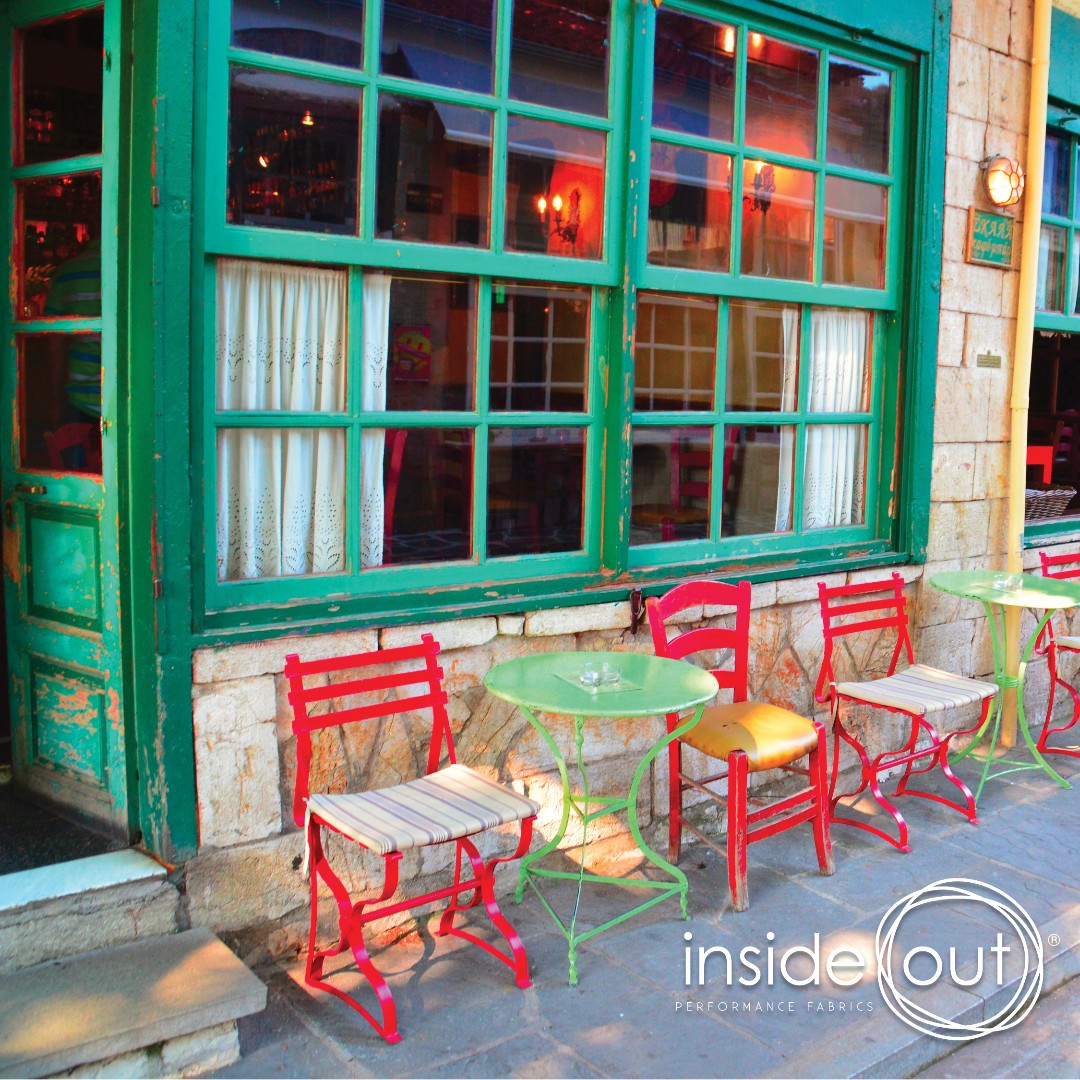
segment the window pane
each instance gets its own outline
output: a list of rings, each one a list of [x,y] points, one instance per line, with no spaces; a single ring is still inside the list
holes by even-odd
[[[22,263],[19,274],[20,295],[17,309],[22,319],[49,316],[101,317],[101,173],[89,173],[16,183],[19,220],[23,232]]]
[[[831,176],[825,180],[825,204],[823,280],[828,283],[874,288],[884,288],[885,229],[887,188]]]
[[[393,0],[383,4],[381,67],[383,73],[453,88],[488,93],[492,91],[492,54],[494,7],[492,0],[473,0],[469,3],[448,5],[442,0]]]
[[[739,426],[725,428],[724,467],[724,498],[722,536],[763,534],[790,531],[795,438],[796,429],[792,426]]]
[[[476,351],[476,279],[395,276],[390,287],[388,337],[389,379],[385,381],[385,403],[370,400],[375,387],[365,384],[364,409],[411,410],[469,410],[474,406],[474,375]],[[365,335],[365,341],[376,339]]]
[[[729,305],[727,377],[727,408],[732,411],[795,411],[797,396],[800,322],[800,308],[780,304],[751,301],[731,301]]]
[[[334,233],[356,233],[360,90],[355,88],[267,72],[232,68],[230,82],[228,198],[226,220],[235,223]]]
[[[489,435],[487,525],[487,553],[489,557],[536,553],[575,551],[582,548],[582,502],[583,498],[585,431],[578,428],[491,428]]]
[[[733,136],[736,31],[734,27],[691,17],[665,8],[657,12],[655,50],[652,122],[654,126],[722,140],[730,140]]]
[[[634,408],[639,411],[662,410],[708,410],[713,407],[718,303],[716,299],[641,293],[638,302],[634,347],[635,387]]]
[[[828,105],[826,158],[829,163],[867,169],[881,173],[888,172],[891,99],[891,74],[831,55],[828,74]]]
[[[344,572],[344,494],[345,434],[340,429],[238,429],[219,429],[217,440],[217,556],[219,581]]]
[[[649,206],[648,260],[654,264],[690,267],[725,272],[729,270],[731,228],[731,158],[726,155],[682,148],[655,141],[652,145]]]
[[[863,523],[865,512],[866,458],[868,427],[864,425],[844,424],[840,425],[811,425],[807,427],[807,438],[803,498],[803,529],[810,529]]]
[[[462,560],[472,556],[473,431],[466,429],[376,429],[363,432],[362,454],[382,455],[382,490],[365,493],[362,518],[362,564],[367,567]],[[380,494],[382,511],[381,522],[379,516]]]
[[[609,46],[610,0],[530,0],[514,4],[510,72],[510,96],[515,99],[600,116],[607,115],[607,65]]]
[[[747,145],[805,157],[814,157],[816,152],[818,79],[819,55],[817,51],[803,48],[752,31],[748,34],[745,139]]]
[[[98,334],[67,334],[19,335],[18,399],[19,403],[20,461],[23,468],[101,474],[101,442],[99,420],[101,413],[101,340]]]
[[[1080,233],[1074,231],[1072,235],[1070,261],[1071,275],[1071,283],[1068,310],[1075,314],[1080,312],[1080,297],[1078,297],[1078,284],[1080,284]]]
[[[586,398],[585,390],[589,347],[589,292],[586,288],[509,286],[496,282],[492,291],[490,382],[490,409],[496,410],[543,411],[584,411]]]
[[[381,237],[446,244],[488,246],[489,235],[491,115],[488,111],[384,94],[379,97],[379,123],[376,234]]]
[[[643,544],[708,538],[709,529],[709,503],[711,484],[711,429],[706,427],[672,428],[636,427],[633,433],[631,508],[631,544]]]
[[[1065,246],[1067,231],[1063,229],[1043,224],[1041,228],[1036,299],[1036,307],[1041,310],[1060,312],[1064,310]]]
[[[37,163],[86,154],[100,153],[102,148],[102,90],[103,12],[99,9],[38,24],[19,32],[22,49],[22,86],[21,163]]]
[[[806,409],[811,412],[857,412],[869,409],[869,360],[872,337],[872,316],[869,312],[849,309],[815,308],[811,312],[811,335]]]
[[[233,0],[231,44],[236,47],[359,69],[362,65],[363,0]]]
[[[744,164],[741,269],[744,274],[809,281],[811,274],[812,238],[814,207],[814,175],[804,171],[747,159]]]
[[[1068,216],[1069,179],[1071,140],[1068,136],[1047,133],[1045,145],[1045,164],[1042,206],[1042,213],[1045,215]]]
[[[543,252],[555,255],[576,255],[587,258],[600,258],[603,232],[605,137],[603,133],[546,121],[512,116],[508,117],[509,143],[507,159],[506,246],[509,250]]]
[[[220,259],[217,264],[217,406],[219,410],[342,412],[345,406],[345,367],[347,280],[345,271],[248,260]]]

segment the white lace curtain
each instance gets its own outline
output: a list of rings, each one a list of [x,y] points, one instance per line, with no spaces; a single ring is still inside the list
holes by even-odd
[[[864,517],[865,485],[866,425],[857,424],[813,424],[811,416],[807,425],[803,491],[803,529],[809,529],[862,522]],[[870,316],[869,312],[841,309],[812,309],[811,314],[811,336],[809,347],[808,397],[803,411],[822,414],[861,411],[865,408]],[[785,425],[781,430],[776,531],[791,529],[790,511],[795,428]],[[786,308],[783,313],[784,361],[783,388],[783,408],[788,411],[795,406],[798,342],[798,310]]]
[[[365,412],[385,411],[389,332],[389,315],[391,276],[383,273],[364,274],[362,308],[363,326],[362,402]],[[384,482],[385,428],[364,429],[361,441],[361,567],[370,567],[383,565],[385,502]]]
[[[217,447],[217,552],[219,580],[230,580],[340,571],[344,569],[344,435],[339,429],[287,427],[284,418],[280,428],[219,428]],[[346,277],[343,272],[252,261],[222,259],[217,264],[217,406],[220,411],[333,411],[344,406]]]

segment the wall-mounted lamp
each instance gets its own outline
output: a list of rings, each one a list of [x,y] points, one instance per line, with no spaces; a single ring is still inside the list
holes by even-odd
[[[745,197],[751,210],[759,210],[764,214],[769,210],[775,189],[775,174],[773,165],[758,161],[753,183],[754,195]]]
[[[1004,207],[1016,205],[1022,197],[1025,185],[1024,171],[1017,160],[1002,156],[996,156],[980,162],[980,167],[983,171],[983,181],[986,195],[995,206]]]
[[[580,224],[580,189],[574,188],[568,198],[567,216],[564,224],[562,213],[563,201],[560,195],[556,194],[552,199],[550,204],[554,214],[554,225],[550,234],[556,236],[573,246],[576,242]],[[537,207],[542,219],[547,220],[548,202],[544,196],[540,196],[537,200]]]

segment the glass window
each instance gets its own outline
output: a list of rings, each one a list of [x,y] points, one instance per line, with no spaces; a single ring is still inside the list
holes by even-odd
[[[828,105],[826,157],[828,163],[884,173],[888,172],[889,156],[892,79],[890,74],[841,57],[830,56],[828,75]]]
[[[637,427],[633,437],[631,510],[631,539],[634,544],[668,543],[680,540],[704,539],[708,537],[712,458],[711,429],[703,427],[669,428]]]
[[[652,145],[649,202],[648,261],[662,265],[691,267],[725,272],[729,269],[732,207],[731,197],[732,159],[727,155],[692,149],[656,141]]]
[[[726,536],[758,535],[791,531],[791,517],[796,429],[790,426],[764,425],[741,425],[725,428],[724,475],[725,505],[723,531]]]
[[[232,9],[231,42],[236,47],[339,66],[358,68],[363,64],[363,0],[233,0]]]
[[[743,274],[802,280],[810,280],[812,270],[815,179],[812,173],[766,162],[748,160],[744,162],[741,267]]]
[[[727,405],[733,411],[792,412],[797,407],[800,319],[800,308],[757,301],[731,301],[728,311]]]
[[[1069,212],[1070,163],[1074,150],[1072,139],[1066,135],[1049,132],[1046,139],[1042,209],[1043,214],[1064,217],[1068,216]]]
[[[448,5],[440,0],[394,0],[383,4],[382,37],[380,68],[386,74],[451,88],[490,93],[492,88],[492,52],[494,17],[494,3],[490,0],[473,0],[468,4]]]
[[[639,411],[706,410],[713,408],[717,338],[718,301],[712,298],[643,293],[639,296],[634,351],[634,408]]]
[[[1060,312],[1064,311],[1065,283],[1065,249],[1068,230],[1045,224],[1041,226],[1036,297],[1036,308],[1043,311]]]
[[[884,187],[830,175],[825,181],[825,198],[823,280],[830,283],[872,288],[884,287],[885,232],[887,191]]]
[[[746,84],[745,142],[750,146],[806,157],[816,156],[819,53],[815,50],[806,49],[752,30],[748,33]]]

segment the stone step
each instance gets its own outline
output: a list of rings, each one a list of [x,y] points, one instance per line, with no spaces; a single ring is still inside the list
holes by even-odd
[[[167,879],[165,868],[146,855],[129,849],[0,876],[0,974],[70,955],[100,949],[145,937],[176,932],[179,893]]]
[[[266,988],[210,930],[197,929],[139,940],[129,944],[73,956],[21,970],[0,980],[0,1077],[42,1077],[57,1074],[107,1076],[189,1076],[228,1065],[240,1055],[234,1021],[263,1009],[266,1003]]]

